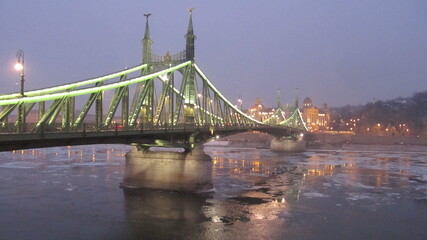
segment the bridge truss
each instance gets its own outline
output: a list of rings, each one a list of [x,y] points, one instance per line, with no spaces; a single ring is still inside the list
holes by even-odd
[[[10,130],[17,129],[23,132],[35,132],[55,128],[62,131],[75,131],[82,130],[83,126],[92,128],[97,131],[115,128],[117,123],[121,129],[140,129],[143,124],[147,127],[176,126],[185,124],[206,125],[244,125],[263,124],[248,116],[227,100],[215,87],[197,65],[190,60],[179,64],[168,63],[169,67],[154,72],[150,71],[158,67],[149,64],[145,64],[104,76],[60,86],[26,92],[23,97],[18,94],[0,95],[0,103],[2,107],[0,118],[4,130]],[[35,105],[38,105],[38,122],[24,124],[25,128],[18,128],[26,118]],[[12,126],[5,121],[12,112],[22,106],[25,110],[24,114]],[[83,107],[77,111],[75,105],[83,98]],[[129,77],[137,72],[139,76]],[[108,101],[107,111],[103,114]],[[132,89],[134,93],[130,99]],[[94,115],[90,115],[92,108]]]
[[[152,42],[150,37],[147,14],[146,28],[143,43],[143,63],[137,66],[103,76],[63,85],[25,92],[23,96],[18,93],[0,95],[0,131],[3,136],[10,134],[26,135],[15,148],[27,148],[40,145],[29,142],[39,139],[47,140],[48,133],[83,133],[75,136],[75,142],[71,135],[52,137],[50,143],[41,146],[52,146],[56,144],[91,144],[106,138],[112,143],[129,143],[128,140],[137,141],[136,133],[141,134],[151,130],[150,141],[143,143],[149,146],[155,145],[156,140],[169,141],[163,145],[178,141],[186,148],[192,148],[197,141],[203,141],[213,136],[215,131],[226,133],[239,132],[256,129],[278,135],[294,135],[304,129],[300,113],[294,113],[291,118],[280,122],[281,127],[269,127],[245,114],[223,96],[194,61],[194,43],[195,37],[193,32],[192,17],[190,12],[190,19],[186,36],[186,49],[178,54],[155,55],[151,51]],[[38,113],[35,120],[27,121],[34,108]],[[90,132],[99,133],[90,138],[86,138]],[[59,143],[55,143],[55,139],[69,139]]]
[[[288,127],[295,129],[299,129],[301,131],[308,131],[308,130],[304,121],[303,120],[301,111],[297,108],[291,113],[289,117],[286,118],[285,110],[284,112],[279,106],[274,112],[271,116],[263,121],[264,124],[281,126]]]

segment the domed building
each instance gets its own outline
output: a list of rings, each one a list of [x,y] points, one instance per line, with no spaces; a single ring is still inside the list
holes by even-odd
[[[303,108],[311,108],[313,107],[313,103],[312,100],[308,97],[306,97],[303,102]]]
[[[319,110],[319,109],[314,106],[312,100],[308,97],[306,97],[303,102],[302,115],[303,119],[305,122],[307,127],[310,131],[314,131],[325,130],[328,128],[330,119],[330,112],[328,107],[326,103],[324,103],[322,109]]]
[[[262,122],[270,118],[271,118],[274,113],[275,109],[273,108],[268,108],[262,103],[262,99],[257,97],[255,105],[253,105],[253,107],[248,109],[246,112],[248,115],[257,120]]]

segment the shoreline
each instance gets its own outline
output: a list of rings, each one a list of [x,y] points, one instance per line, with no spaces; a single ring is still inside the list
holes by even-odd
[[[358,135],[345,135],[316,133],[314,134],[310,134],[307,138],[307,150],[352,150],[375,151],[386,151],[409,152],[427,152],[427,137],[403,136],[380,136]],[[235,147],[248,148],[269,149],[270,145],[270,141],[274,138],[271,135],[248,132],[234,135],[219,139],[219,140],[205,144],[206,147]]]

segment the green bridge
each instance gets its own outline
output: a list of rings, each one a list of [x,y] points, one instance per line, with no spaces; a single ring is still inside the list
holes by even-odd
[[[146,14],[146,26],[143,41],[142,64],[103,76],[58,86],[23,92],[24,75],[22,70],[21,93],[0,95],[0,151],[56,146],[111,143],[132,144],[141,148],[147,148],[152,146],[169,147],[181,147],[189,151],[210,139],[247,131],[259,131],[271,134],[278,138],[284,137],[295,138],[307,130],[298,109],[286,120],[281,109],[277,109],[273,116],[265,122],[258,121],[245,114],[223,96],[195,62],[195,35],[193,31],[192,16],[190,11],[185,50],[175,54],[157,55],[153,53],[149,27],[149,18],[150,14]],[[36,121],[27,121],[30,112],[38,112]]]

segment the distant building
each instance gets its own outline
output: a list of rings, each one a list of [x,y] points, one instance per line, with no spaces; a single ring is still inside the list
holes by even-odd
[[[273,112],[277,109],[272,108],[268,108],[263,105],[261,98],[257,98],[256,101],[255,105],[247,110],[247,115],[251,116],[253,118],[259,121],[263,121],[269,119],[275,113]]]
[[[306,98],[305,98],[303,102],[302,115],[303,119],[306,124],[307,128],[311,131],[316,131],[327,130],[329,126],[330,120],[330,112],[328,107],[326,103],[324,103],[321,109],[319,109],[313,105],[313,104],[312,100],[308,97]]]
[[[302,115],[303,119],[305,122],[308,129],[312,131],[319,131],[328,130],[330,119],[330,112],[328,107],[326,103],[319,109],[313,106],[313,101],[308,97],[303,100]],[[276,108],[269,108],[263,105],[261,98],[257,98],[255,104],[250,108],[246,112],[249,116],[257,120],[262,122],[266,120],[271,118],[275,114]],[[280,106],[281,109],[284,110],[285,118],[289,118],[295,109],[293,106],[287,105],[285,106]]]

